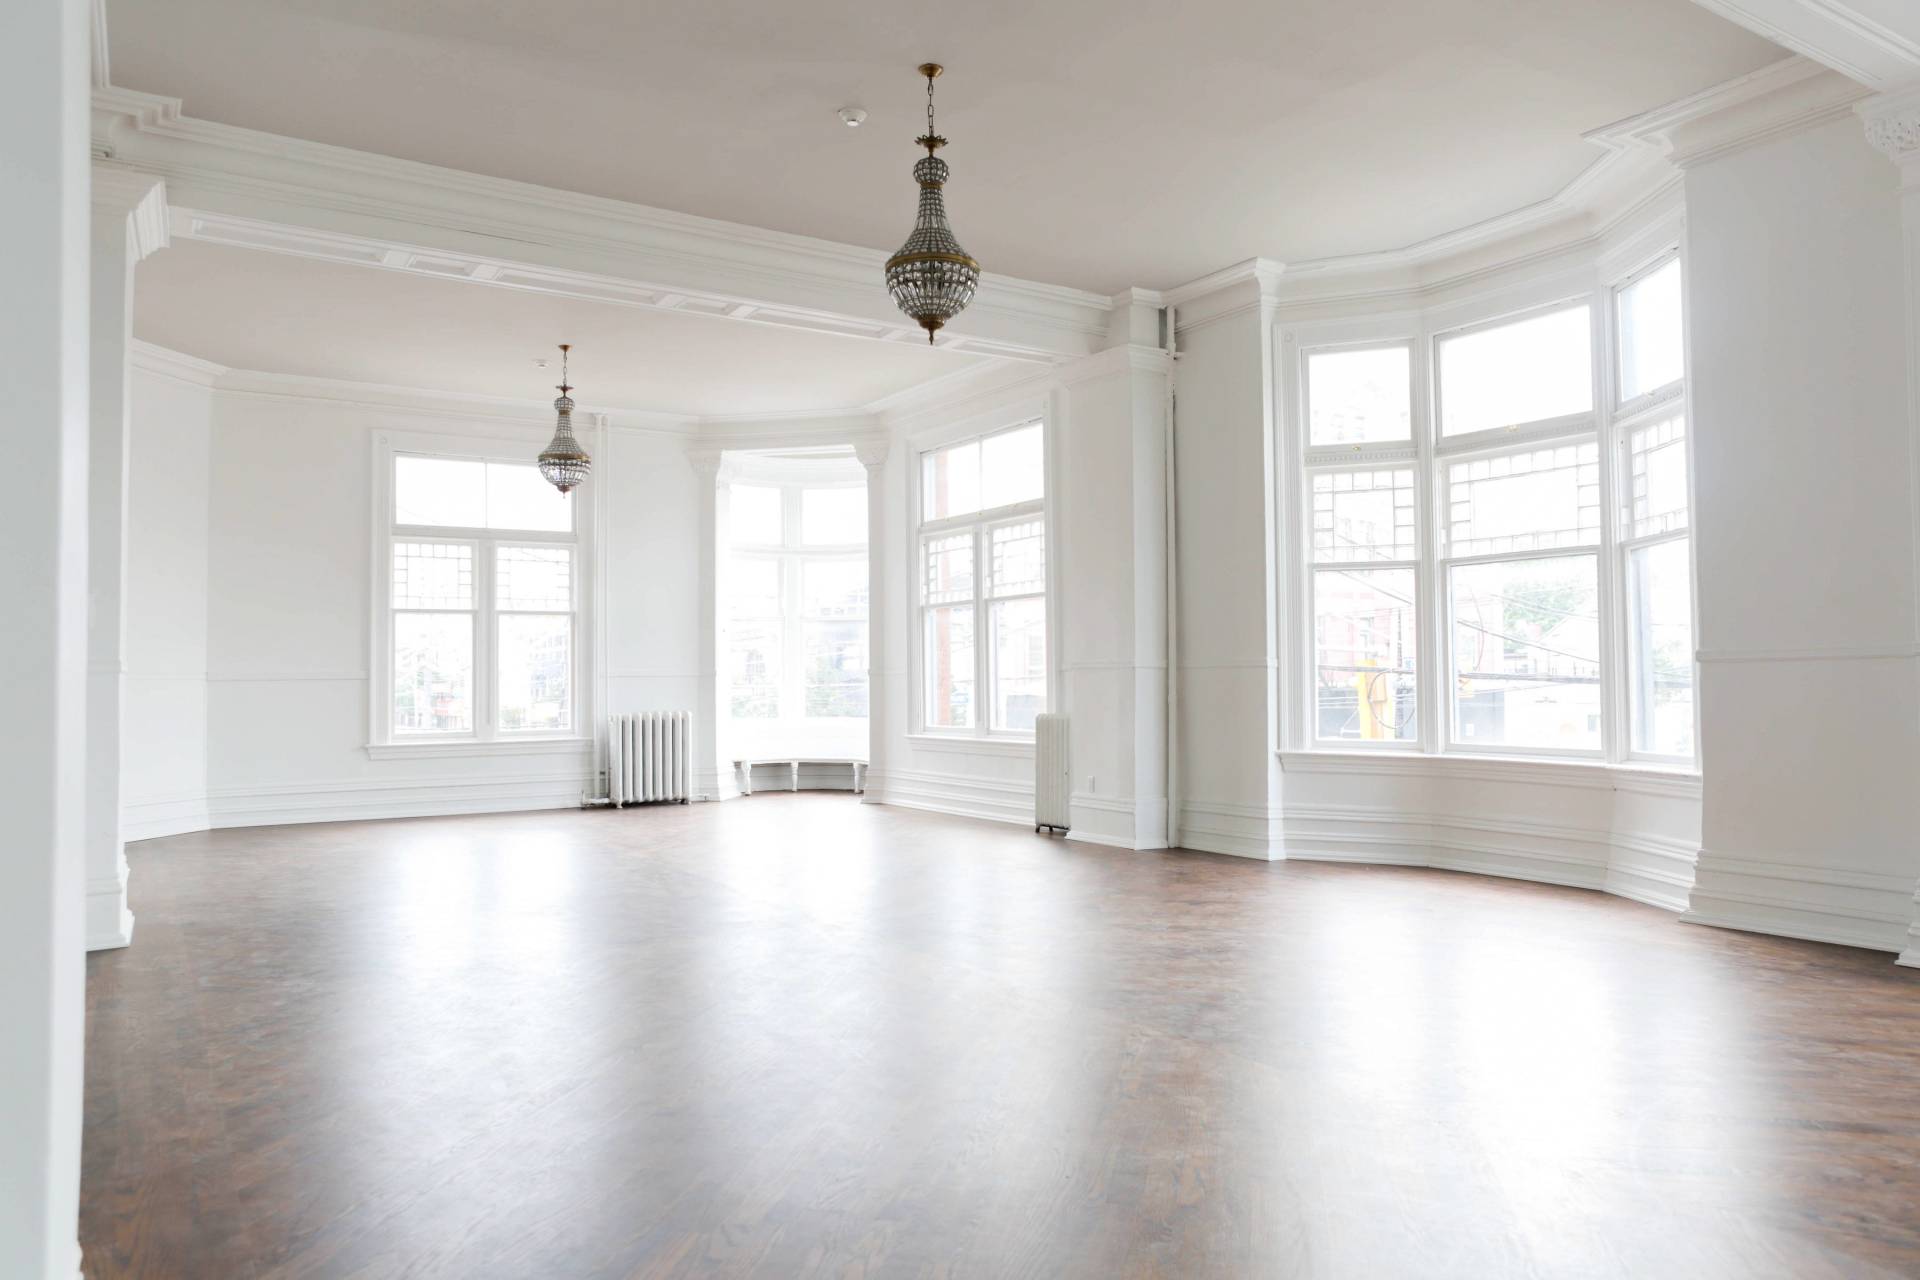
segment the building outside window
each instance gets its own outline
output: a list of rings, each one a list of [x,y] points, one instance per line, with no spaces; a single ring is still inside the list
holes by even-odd
[[[919,525],[917,534],[919,652],[918,726],[932,733],[1027,736],[1048,704],[1047,586],[1044,439],[1042,423],[1030,422],[924,452],[920,457]]]
[[[1689,762],[1694,752],[1693,656],[1680,261],[1670,253],[1607,290],[1442,333],[1302,351],[1305,582],[1312,644],[1310,738],[1315,745],[1579,755]],[[1601,368],[1595,351],[1614,352],[1613,369]]]
[[[580,541],[574,495],[558,495],[532,464],[493,458],[394,451],[388,454],[391,502],[385,534],[385,590],[377,652],[384,660],[384,727],[387,740],[480,740],[577,735],[581,717],[579,626]]]

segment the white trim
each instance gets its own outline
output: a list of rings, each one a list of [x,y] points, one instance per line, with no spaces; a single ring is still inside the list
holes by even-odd
[[[592,755],[596,745],[594,738],[583,736],[557,736],[486,740],[445,739],[441,738],[399,740],[364,744],[364,750],[371,760],[460,759],[535,756],[571,756]]]
[[[237,827],[556,809],[577,807],[592,785],[594,774],[590,767],[562,773],[443,776],[396,779],[352,779],[263,787],[213,788],[208,794],[209,826],[214,829]]]

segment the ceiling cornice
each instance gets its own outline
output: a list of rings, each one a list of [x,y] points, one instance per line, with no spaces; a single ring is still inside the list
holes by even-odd
[[[1586,137],[1615,153],[1652,152],[1683,169],[1844,116],[1870,90],[1819,64],[1795,55],[1703,92],[1590,132]]]
[[[227,235],[230,243],[519,287],[534,287],[638,305],[707,306],[709,313],[888,341],[925,342],[925,335],[897,312],[882,285],[885,252],[475,174],[201,120],[182,114],[180,100],[107,87],[94,93],[92,141],[96,159],[165,179],[173,205],[205,220],[205,238]],[[1103,295],[988,273],[968,310],[943,333],[940,345],[963,352],[1039,361],[1077,358],[1106,346],[1112,300]]]
[[[1780,45],[1831,69],[1867,88],[1889,92],[1920,84],[1920,6],[1909,6],[1898,28],[1876,20],[1837,0],[1695,0],[1699,5]]]

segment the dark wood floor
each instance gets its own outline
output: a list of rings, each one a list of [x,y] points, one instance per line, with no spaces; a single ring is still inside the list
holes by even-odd
[[[232,1280],[245,1277],[1202,1277],[1920,1276],[1920,976],[1881,955],[1684,926],[1662,912],[1593,894],[1442,873],[1131,853],[1038,838],[1020,829],[862,806],[839,794],[773,795],[730,804],[225,831],[134,846],[136,945],[91,959],[83,1232],[87,1276]]]

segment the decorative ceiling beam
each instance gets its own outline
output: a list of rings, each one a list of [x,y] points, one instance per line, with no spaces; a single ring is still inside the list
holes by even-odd
[[[692,312],[886,341],[925,341],[925,335],[904,326],[884,287],[880,251],[483,176],[189,118],[175,99],[104,87],[93,94],[93,150],[97,164],[164,177],[176,212],[175,233],[193,239],[607,302]],[[964,318],[942,332],[939,347],[962,352],[1041,362],[1078,358],[1107,345],[1111,300],[1099,294],[987,274]]]
[[[1909,0],[1854,0],[1853,5],[1836,0],[1695,0],[1699,5],[1785,48],[1795,51],[1871,89],[1887,93],[1920,84],[1920,6]]]

